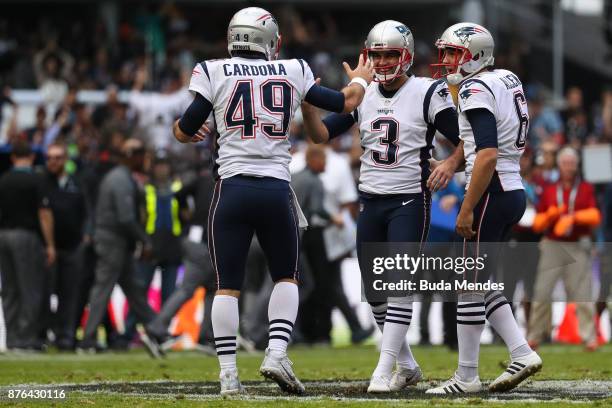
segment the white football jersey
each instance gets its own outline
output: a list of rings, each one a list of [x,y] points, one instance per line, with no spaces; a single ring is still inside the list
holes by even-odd
[[[524,188],[521,181],[519,161],[525,147],[529,121],[527,103],[520,80],[516,75],[507,70],[497,69],[490,71],[485,71],[463,82],[458,91],[460,137],[464,143],[464,153],[466,161],[466,167],[467,187],[470,181],[476,155],[476,148],[473,131],[465,113],[469,109],[484,108],[492,112],[496,120],[498,144],[498,155],[496,169],[491,185],[499,185],[503,191],[510,191]]]
[[[429,163],[435,130],[433,124],[437,113],[448,108],[454,108],[446,82],[425,78],[410,76],[407,82],[391,96],[379,88],[379,83],[372,82],[367,89],[363,101],[354,114],[359,127],[361,142],[364,151],[361,160],[359,191],[375,194],[393,194],[418,193],[423,191],[422,187],[429,176]]]
[[[288,140],[289,127],[294,114],[308,91],[315,84],[312,71],[306,62],[298,59],[269,61],[261,59],[253,59],[234,57],[226,59],[210,60],[198,63],[193,71],[189,89],[200,94],[212,103],[216,128],[219,134],[216,149],[216,170],[222,179],[241,174],[272,177],[289,181],[290,144]]]

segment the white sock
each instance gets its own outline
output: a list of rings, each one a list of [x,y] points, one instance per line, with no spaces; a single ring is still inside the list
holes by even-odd
[[[410,346],[405,338],[401,346],[397,359],[397,364],[400,369],[413,369],[419,366],[415,359],[411,351]]]
[[[511,355],[511,360],[530,354],[532,351],[517,324],[510,305],[504,295],[498,291],[490,291],[485,296],[485,301],[486,317],[493,328],[500,336],[504,341]]]
[[[398,358],[401,347],[405,342],[405,338],[411,321],[412,313],[412,301],[408,301],[404,303],[394,302],[388,302],[387,310],[383,332],[379,361],[373,375],[382,376],[390,376]]]
[[[214,297],[211,313],[215,345],[221,370],[236,369],[236,337],[238,332],[239,322],[239,317],[238,298],[232,296],[222,295],[218,295]]]
[[[468,293],[459,295],[457,309],[457,330],[459,354],[459,362],[458,373],[462,380],[467,381],[472,381],[478,374],[479,347],[481,335],[485,325],[485,314],[484,295],[482,294]]]
[[[415,369],[418,365],[411,351],[409,344],[404,340],[400,349],[399,353],[397,357],[397,364],[399,368],[404,369]],[[387,309],[387,302],[376,306],[370,305],[377,325],[382,334],[384,328],[385,320]]]
[[[269,341],[268,348],[274,353],[280,356],[286,355],[287,346],[290,340],[299,305],[299,297],[298,288],[296,284],[288,282],[280,282],[275,285],[270,298],[268,311],[269,325]]]
[[[387,303],[384,303],[373,306],[375,305],[370,305],[377,326],[381,332],[382,333],[383,331],[385,320],[387,309]]]

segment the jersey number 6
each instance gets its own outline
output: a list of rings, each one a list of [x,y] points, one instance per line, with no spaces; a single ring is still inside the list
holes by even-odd
[[[527,112],[527,104],[526,99],[522,91],[518,91],[514,93],[514,103],[516,112],[520,123],[519,130],[515,143],[515,147],[520,150],[524,149],[526,144],[526,140],[527,134],[529,127],[529,118]]]
[[[259,104],[264,110],[263,114],[267,116],[275,116],[279,119],[270,123],[259,124],[259,118],[257,114],[252,80],[238,80],[230,99],[224,117],[227,130],[240,128],[242,132],[241,139],[254,139],[256,135],[256,128],[259,126],[264,134],[271,139],[286,139],[292,112],[293,98],[293,88],[288,82],[281,80],[269,80],[261,84],[259,88]]]

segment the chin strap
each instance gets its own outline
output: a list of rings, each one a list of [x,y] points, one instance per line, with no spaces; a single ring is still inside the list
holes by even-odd
[[[448,74],[446,78],[447,78],[448,83],[454,85],[458,85],[464,78],[462,74],[460,73],[456,73],[452,74]]]

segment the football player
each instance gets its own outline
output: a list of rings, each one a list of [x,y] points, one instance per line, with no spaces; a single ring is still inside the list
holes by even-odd
[[[277,60],[281,43],[278,25],[274,17],[264,9],[252,7],[239,10],[230,21],[227,33],[228,48],[231,58],[204,61],[196,65],[188,88],[196,94],[194,100],[174,126],[174,134],[177,140],[184,143],[200,141],[203,137],[198,132],[212,111],[217,130],[215,171],[217,178],[208,221],[208,242],[212,263],[217,276],[217,290],[211,312],[215,344],[220,365],[221,394],[235,394],[243,391],[236,367],[236,339],[239,323],[238,299],[245,272],[245,262],[252,237],[255,232],[267,259],[271,276],[275,284],[269,303],[269,343],[260,371],[263,376],[276,381],[283,391],[301,394],[305,389],[294,373],[286,352],[298,309],[298,255],[299,241],[298,220],[301,213],[289,185],[290,175],[288,166],[290,161],[288,134],[291,120],[300,103],[305,100],[324,109],[337,112],[351,112],[358,106],[373,75],[370,62],[361,58],[355,70],[344,64],[350,83],[341,91],[335,91],[316,85],[309,65],[301,59]]]
[[[306,103],[302,104],[305,130],[318,143],[342,134],[357,123],[363,150],[359,180],[360,212],[357,229],[357,255],[362,259],[362,244],[370,242],[399,242],[422,243],[426,241],[430,218],[430,192],[426,185],[430,172],[430,161],[434,135],[437,129],[455,145],[459,145],[457,115],[445,82],[414,76],[408,72],[414,58],[414,38],[408,27],[401,22],[389,20],[376,24],[368,33],[363,53],[375,68],[375,80],[368,87],[362,104],[352,113],[332,114],[321,121],[316,110]],[[382,333],[382,341],[379,361],[370,381],[368,392],[375,393],[397,391],[422,379],[422,374],[405,340],[412,316],[412,299],[408,296],[400,298],[389,298],[387,302],[371,302],[372,313]],[[430,174],[440,188],[446,186],[463,157],[461,148]]]
[[[481,243],[502,242],[507,239],[511,227],[518,222],[524,213],[526,202],[520,172],[519,160],[525,147],[529,120],[525,95],[519,77],[507,70],[494,68],[494,41],[488,30],[478,24],[460,23],[447,28],[436,43],[439,53],[439,63],[431,65],[437,70],[437,76],[445,76],[449,84],[459,85],[458,96],[459,127],[466,161],[467,190],[456,223],[456,230],[465,240],[464,247],[471,243],[478,249]],[[478,360],[480,339],[486,319],[505,342],[511,355],[511,362],[505,371],[489,385],[489,391],[506,391],[515,387],[522,381],[542,368],[542,360],[528,345],[515,320],[510,305],[502,293],[492,291],[487,293],[480,292],[460,293],[457,308],[457,327],[459,347],[459,368],[451,379],[436,387],[426,391],[431,394],[455,394],[481,391],[482,387],[478,374]],[[480,281],[489,277],[484,272],[470,278]]]

